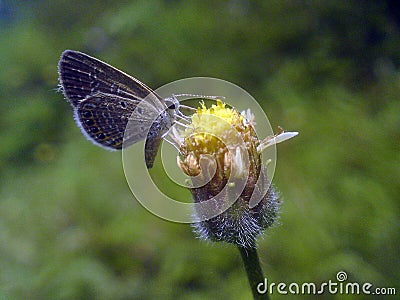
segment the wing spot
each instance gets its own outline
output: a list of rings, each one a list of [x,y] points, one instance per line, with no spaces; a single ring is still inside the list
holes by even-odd
[[[91,133],[96,133],[100,131],[98,127],[94,126],[89,129]]]
[[[92,110],[96,108],[96,105],[92,103],[86,103],[83,105],[83,109]]]
[[[84,119],[85,124],[89,126],[94,125],[94,120],[92,119],[86,119],[85,121]]]
[[[107,137],[103,134],[105,133],[98,133],[96,136],[98,139],[103,140]]]
[[[91,111],[84,111],[82,114],[83,117],[85,118],[89,118],[93,117],[93,115]]]

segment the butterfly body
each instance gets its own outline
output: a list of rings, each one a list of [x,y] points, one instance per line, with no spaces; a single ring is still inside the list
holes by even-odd
[[[65,50],[61,56],[58,67],[60,86],[65,96],[74,109],[74,117],[83,134],[91,141],[97,145],[110,150],[118,150],[142,140],[146,138],[145,151],[145,159],[147,168],[151,168],[163,137],[172,125],[179,110],[179,102],[174,98],[165,100],[140,81],[101,61],[86,54],[77,51]]]

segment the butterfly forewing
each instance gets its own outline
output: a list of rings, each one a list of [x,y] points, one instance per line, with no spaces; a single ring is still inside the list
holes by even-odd
[[[165,108],[163,99],[143,83],[119,70],[101,61],[86,54],[77,51],[65,50],[61,56],[58,67],[60,80],[60,84],[66,98],[70,101],[73,106],[77,106],[84,99],[97,93],[109,94],[130,99],[134,101],[141,101],[145,98],[155,106],[161,109]]]

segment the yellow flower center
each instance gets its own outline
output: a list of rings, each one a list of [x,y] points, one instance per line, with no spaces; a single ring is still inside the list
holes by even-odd
[[[214,161],[210,163],[210,168],[215,166],[217,171],[213,181],[221,187],[231,175],[243,177],[249,168],[249,164],[244,164],[245,161],[244,156],[248,156],[250,161],[250,172],[254,167],[254,161],[259,161],[259,156],[256,149],[259,142],[255,134],[254,129],[237,110],[228,107],[221,101],[217,99],[216,103],[207,108],[203,102],[192,117],[192,122],[185,131],[183,144],[181,146],[182,160],[178,162],[184,172],[191,176],[198,176],[201,172],[201,159],[206,155],[211,156]],[[232,167],[234,167],[234,173],[231,174]]]
[[[226,107],[226,104],[217,99],[217,103],[208,108],[201,102],[201,106],[192,117],[192,122],[186,130],[185,133],[190,140],[190,144],[195,148],[204,150],[204,153],[217,153],[220,148],[225,146],[221,144],[233,144],[237,143],[238,130],[238,126],[242,125],[243,121],[243,116],[239,114],[236,110]]]

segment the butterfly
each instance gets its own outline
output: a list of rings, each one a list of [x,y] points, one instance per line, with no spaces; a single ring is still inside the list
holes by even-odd
[[[142,82],[102,61],[81,52],[66,49],[62,54],[58,64],[59,85],[64,95],[73,107],[75,120],[84,135],[95,144],[109,150],[118,150],[142,140],[146,139],[145,146],[145,161],[148,169],[152,167],[163,137],[175,122],[178,116],[184,117],[179,110],[180,106],[176,97],[162,98]]]

